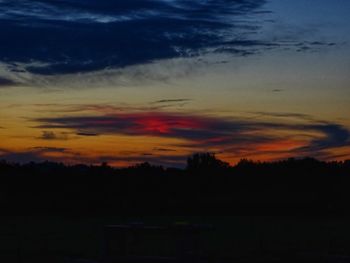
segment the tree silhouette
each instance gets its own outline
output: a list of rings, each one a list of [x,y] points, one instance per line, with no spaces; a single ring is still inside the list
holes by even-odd
[[[187,165],[186,170],[190,172],[203,173],[208,173],[216,171],[216,172],[224,170],[228,168],[229,168],[229,164],[218,159],[216,157],[214,153],[196,153],[187,159]]]
[[[205,212],[215,212],[217,208],[225,212],[240,209],[244,212],[252,209],[257,213],[269,211],[286,211],[290,213],[349,213],[350,194],[349,190],[350,180],[350,161],[334,161],[330,162],[320,161],[311,158],[282,160],[274,162],[259,162],[243,159],[236,165],[232,166],[216,158],[214,153],[197,153],[187,159],[187,169],[165,168],[145,162],[131,167],[118,168],[106,165],[78,165],[68,166],[61,163],[44,162],[40,163],[17,164],[0,161],[0,209],[9,213],[16,213],[20,212],[52,214],[63,212],[75,212],[79,211],[83,213],[93,210],[103,212],[121,213],[129,211],[139,213],[161,211],[184,213],[190,211]]]

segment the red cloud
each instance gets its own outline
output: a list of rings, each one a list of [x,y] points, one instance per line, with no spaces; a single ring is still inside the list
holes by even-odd
[[[137,114],[139,115],[128,116],[134,121],[135,125],[135,129],[136,133],[149,133],[163,135],[169,134],[167,135],[175,134],[177,129],[195,129],[206,128],[202,120],[196,118],[185,116],[178,116],[159,114]]]
[[[181,139],[185,141],[180,146],[197,149],[220,149],[224,151],[236,151],[241,150],[245,152],[261,152],[278,151],[305,155],[326,152],[330,149],[344,146],[349,144],[350,132],[344,127],[338,124],[312,120],[306,120],[303,117],[304,124],[300,124],[257,121],[252,119],[238,119],[219,117],[211,117],[192,114],[186,114],[159,112],[133,112],[110,115],[43,118],[34,120],[42,124],[38,127],[47,129],[54,128],[72,129],[78,134],[104,134],[144,136],[154,136]],[[309,133],[309,139],[301,142],[296,139],[299,135]],[[284,138],[280,136],[286,132],[292,135],[288,138]],[[288,145],[279,143],[282,139],[288,141]]]

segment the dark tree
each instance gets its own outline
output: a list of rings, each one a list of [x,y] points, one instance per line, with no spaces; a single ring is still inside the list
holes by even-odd
[[[206,173],[204,174],[210,173],[214,171],[221,171],[226,169],[229,168],[229,164],[218,159],[216,157],[214,153],[196,153],[187,159],[187,169],[189,172],[202,173]]]

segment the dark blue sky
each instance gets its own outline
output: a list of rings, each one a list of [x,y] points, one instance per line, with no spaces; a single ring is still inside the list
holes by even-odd
[[[0,5],[0,31],[2,35],[0,54],[0,61],[8,64],[13,71],[19,70],[14,63],[25,63],[25,70],[35,74],[51,75],[94,71],[109,68],[119,68],[132,65],[143,64],[157,60],[181,57],[191,57],[211,53],[229,53],[239,56],[247,56],[261,52],[268,48],[278,48],[282,46],[307,49],[316,46],[331,44],[341,39],[328,39],[324,34],[331,36],[335,30],[340,30],[339,25],[327,25],[328,19],[338,23],[339,14],[350,5],[344,1],[336,0],[332,6],[332,11],[328,11],[330,3],[324,0],[312,4],[308,1],[296,1],[292,5],[289,0],[281,4],[276,1],[256,0],[222,0],[198,1],[176,0],[171,1],[155,0],[114,1],[94,0],[54,0],[50,1],[34,0],[1,0]],[[261,40],[258,34],[270,14],[278,12],[274,26],[285,25],[287,31],[298,25],[305,26],[322,27],[323,32],[312,37],[301,37],[297,35],[284,36],[266,37]],[[329,34],[330,26],[333,31]]]

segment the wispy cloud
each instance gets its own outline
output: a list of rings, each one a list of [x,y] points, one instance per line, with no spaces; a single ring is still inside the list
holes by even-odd
[[[8,87],[13,86],[15,86],[17,83],[14,81],[10,79],[6,78],[0,76],[0,88]]]
[[[2,48],[0,52],[0,61],[8,63],[30,63],[38,60],[42,65],[29,65],[24,69],[32,73],[47,75],[94,71],[109,68],[121,68],[127,66],[147,63],[157,60],[181,57],[191,57],[210,50],[215,50],[221,47],[235,47],[234,53],[245,55],[248,48],[265,44],[252,40],[239,42],[231,37],[231,31],[241,35],[256,30],[257,26],[256,19],[248,19],[248,15],[259,16],[264,0],[250,1],[251,0],[189,1],[178,0],[170,1],[163,0],[135,1],[126,2],[124,1],[92,0],[80,2],[72,0],[63,1],[19,1],[5,0],[0,2],[1,20],[0,29],[2,33]],[[26,42],[26,49],[21,48],[18,42]]]
[[[131,156],[102,156],[98,158],[98,162],[118,163],[118,162],[131,164],[135,163],[148,162],[155,164],[162,165],[168,167],[183,167],[185,164],[188,157],[188,155],[187,154],[183,155],[167,154],[169,155],[161,155],[149,153],[138,153],[140,154],[135,154]]]
[[[86,136],[121,135],[178,139],[177,143],[170,139],[168,145],[163,141],[162,145],[155,144],[153,148],[148,151],[121,152],[114,154],[92,153],[82,152],[77,149],[42,147],[37,147],[15,152],[10,150],[0,149],[0,158],[15,162],[42,161],[46,160],[73,163],[97,163],[106,162],[123,165],[146,161],[167,166],[183,166],[187,156],[194,152],[201,151],[207,151],[216,152],[224,156],[237,159],[244,157],[258,159],[266,157],[270,159],[278,159],[288,157],[311,156],[326,160],[347,157],[346,149],[350,146],[350,131],[345,127],[339,124],[316,120],[309,116],[296,113],[275,114],[270,112],[265,114],[268,118],[273,117],[274,121],[265,121],[261,112],[258,119],[250,118],[237,118],[205,116],[186,113],[150,112],[138,112],[122,113],[118,112],[110,115],[99,115],[67,117],[41,118],[33,120],[38,124],[37,128],[44,129],[43,137],[48,140],[55,140],[60,133],[60,129],[68,130],[76,136]]]
[[[180,139],[184,142],[175,146],[193,149],[213,150],[217,149],[228,152],[260,154],[265,152],[270,153],[272,148],[277,154],[283,152],[298,155],[313,155],[331,150],[338,147],[349,145],[350,141],[350,132],[344,127],[338,124],[315,120],[302,114],[292,113],[278,114],[266,113],[267,116],[277,116],[277,121],[266,121],[251,119],[215,117],[198,115],[162,112],[132,112],[130,113],[118,113],[110,115],[45,118],[35,119],[34,121],[39,123],[38,128],[45,129],[69,129],[79,134],[119,135],[138,136],[150,136]],[[287,122],[291,118],[298,118],[297,122]]]
[[[58,134],[52,131],[42,131],[42,133],[40,137],[38,137],[38,139],[45,140],[67,140],[68,138],[68,134],[63,132]]]
[[[317,121],[316,119],[311,116],[307,114],[291,112],[271,112],[259,111],[257,112],[249,112],[252,114],[258,116],[268,117],[281,118],[292,118],[302,120],[313,121]]]
[[[149,104],[151,105],[150,109],[155,110],[160,110],[168,108],[179,108],[183,107],[187,105],[192,101],[194,101],[191,99],[181,98],[179,99],[165,99],[154,101]]]
[[[33,148],[27,149],[20,151],[15,151],[3,150],[1,154],[1,148],[0,150],[1,156],[0,154],[0,159],[3,159],[10,162],[22,163],[35,162],[39,162],[47,160],[57,161],[61,161],[63,160],[62,156],[66,154],[68,149],[64,148],[46,147],[37,147]]]
[[[223,53],[227,62],[233,56],[248,56],[274,49],[292,49],[296,51],[316,50],[337,44],[332,42],[312,41],[282,36],[259,34],[264,23],[275,23],[265,17],[274,15],[267,9],[266,0],[210,0],[206,1],[194,0],[149,0],[119,1],[99,0],[77,1],[73,0],[59,1],[22,0],[24,1],[2,0],[0,4],[0,31],[2,35],[0,54],[0,66],[5,68],[6,79],[14,79],[23,85],[42,86],[89,87],[104,84],[120,86],[138,83],[143,85],[147,81],[166,81],[172,77],[183,77],[204,66],[221,62],[209,59]],[[25,49],[18,43],[26,43]],[[204,58],[206,63],[196,58]]]
[[[121,155],[105,155],[93,156],[85,154],[85,155],[71,149],[66,148],[44,147],[33,147],[35,148],[30,148],[19,151],[13,151],[0,148],[0,160],[5,160],[9,162],[19,163],[40,162],[46,161],[61,162],[75,164],[79,163],[88,164],[99,164],[103,162],[107,162],[113,164],[129,165],[142,162],[149,162],[170,167],[183,167],[187,157],[187,154],[181,155],[170,154],[170,149],[168,155],[162,153],[162,150],[155,150],[151,153],[143,153],[131,152]]]
[[[282,92],[284,90],[282,89],[273,89],[272,92]]]
[[[98,136],[98,134],[96,133],[89,133],[83,132],[79,132],[75,135],[82,136],[91,137]]]
[[[164,99],[155,101],[150,104],[156,104],[171,103],[188,102],[193,100],[191,99],[182,98],[180,99]]]
[[[48,108],[53,113],[64,113],[68,114],[75,113],[80,114],[83,112],[93,112],[101,114],[113,114],[119,112],[138,112],[157,111],[167,109],[178,109],[183,107],[193,100],[187,99],[165,100],[156,101],[148,103],[133,104],[123,103],[115,103],[107,104],[109,103],[101,104],[44,104],[33,104],[30,106],[34,107],[36,111],[41,112],[46,112]],[[19,107],[22,105],[14,105],[14,107]]]

